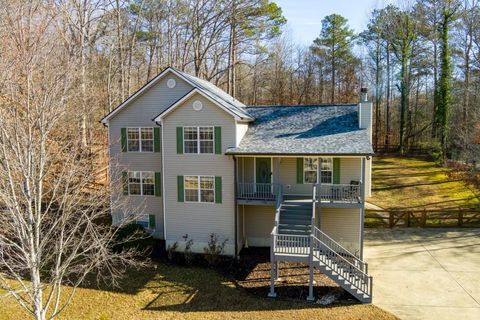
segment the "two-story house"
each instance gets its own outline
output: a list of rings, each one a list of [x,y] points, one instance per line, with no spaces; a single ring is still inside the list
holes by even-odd
[[[349,105],[269,106],[248,107],[208,82],[172,68],[167,68],[101,120],[109,129],[111,181],[122,181],[123,187],[111,199],[124,199],[128,205],[121,210],[111,209],[114,223],[132,212],[143,211],[136,221],[151,231],[154,237],[165,240],[166,247],[178,241],[181,250],[185,234],[193,241],[193,251],[202,252],[213,232],[222,240],[226,239],[225,254],[237,256],[243,247],[271,246],[272,272],[272,284],[270,296],[275,296],[274,286],[279,260],[306,262],[311,266],[310,296],[313,300],[313,268],[318,269],[329,276],[360,300],[366,302],[371,301],[371,279],[367,274],[367,267],[363,260],[363,233],[364,199],[371,193],[371,159],[373,152],[371,141],[372,105],[364,96],[359,104]]]

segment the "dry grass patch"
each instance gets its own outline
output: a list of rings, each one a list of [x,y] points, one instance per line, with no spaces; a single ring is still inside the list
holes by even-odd
[[[477,207],[480,205],[479,191],[474,187],[469,185],[462,180],[448,168],[441,167],[430,161],[417,158],[389,157],[378,157],[374,159],[372,171],[372,197],[368,201],[387,210],[398,209],[420,210],[423,209],[431,210],[442,209],[459,209]]]
[[[131,271],[126,279],[122,284],[122,289],[114,290],[90,288],[79,288],[72,303],[65,311],[59,319],[223,319],[358,319],[396,319],[394,316],[372,305],[359,305],[322,307],[302,301],[280,300],[271,300],[267,298],[254,296],[237,287],[234,281],[219,275],[216,271],[203,268],[191,267],[181,267],[158,263],[155,267],[138,271]],[[0,319],[26,319],[25,315],[19,307],[10,299],[0,300]]]

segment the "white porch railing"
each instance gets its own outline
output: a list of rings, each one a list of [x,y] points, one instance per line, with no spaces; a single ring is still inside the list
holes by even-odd
[[[237,199],[248,200],[267,200],[274,201],[279,193],[280,185],[276,183],[238,183],[237,190]]]
[[[305,255],[309,255],[310,251],[310,236],[306,235],[301,235],[279,234],[276,232],[276,228],[275,226],[271,233],[273,244],[273,252],[276,254],[284,254]]]
[[[361,191],[362,185],[360,182],[359,184],[332,184],[334,185],[326,184],[320,184],[319,188],[319,195],[318,197],[319,201],[335,202],[356,203],[362,203],[361,195]]]

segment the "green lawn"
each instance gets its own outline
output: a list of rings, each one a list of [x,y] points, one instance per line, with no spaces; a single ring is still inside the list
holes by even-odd
[[[235,286],[234,282],[221,276],[215,271],[204,268],[172,266],[158,262],[155,267],[139,271],[130,272],[121,286],[126,290],[106,290],[83,288],[78,290],[72,304],[65,311],[60,318],[65,319],[220,319],[362,319],[396,319],[395,317],[372,305],[358,305],[327,307],[322,307],[302,301],[272,300],[267,298],[254,296]],[[25,316],[17,305],[10,299],[0,300],[0,319],[24,319]]]
[[[479,198],[480,194],[478,190],[459,179],[457,175],[449,169],[437,165],[433,162],[416,158],[390,157],[375,157],[373,162],[372,175],[373,184],[372,187],[372,197],[368,199],[369,202],[387,210],[396,209],[421,210],[424,209],[430,210],[443,209],[460,209],[474,207],[478,207],[480,204]]]

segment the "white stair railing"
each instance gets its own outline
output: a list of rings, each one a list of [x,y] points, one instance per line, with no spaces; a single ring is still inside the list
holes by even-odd
[[[313,236],[326,245],[326,246],[339,255],[352,262],[355,266],[361,270],[366,273],[368,272],[368,264],[359,258],[354,254],[337,242],[332,238],[315,226],[312,228],[313,232]]]
[[[329,268],[330,268],[331,272],[343,278],[346,282],[350,284],[367,296],[371,297],[372,293],[372,277],[345,258],[314,236],[312,236],[312,253],[314,258]]]

